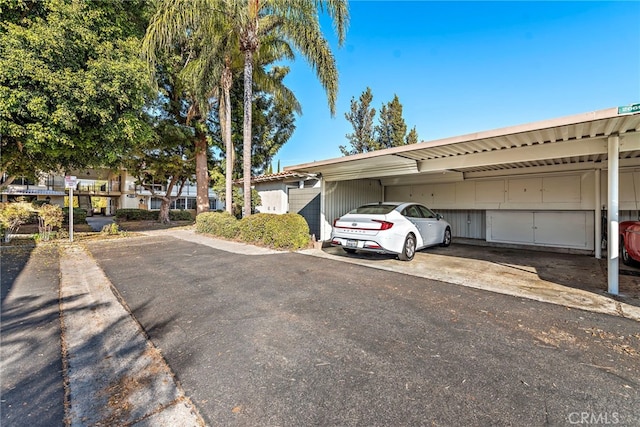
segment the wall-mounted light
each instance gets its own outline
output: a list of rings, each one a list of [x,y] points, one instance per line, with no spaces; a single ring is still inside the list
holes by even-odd
[[[48,195],[45,199],[45,200],[47,204],[50,204],[51,200],[51,197],[49,196]]]
[[[142,204],[144,203],[144,199],[141,198],[139,201],[141,205]]]

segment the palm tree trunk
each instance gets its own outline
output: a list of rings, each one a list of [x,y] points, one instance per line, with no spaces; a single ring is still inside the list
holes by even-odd
[[[208,146],[205,133],[198,130],[196,125],[195,158],[196,156],[196,215],[205,212],[209,212],[209,203],[208,190],[209,186],[208,159]]]
[[[243,216],[251,216],[251,174],[252,152],[251,142],[252,140],[251,130],[252,122],[252,92],[253,56],[253,52],[250,50],[245,50],[244,55],[244,105],[243,132],[243,187],[244,211]]]
[[[231,113],[230,90],[232,83],[232,75],[230,67],[230,58],[225,58],[225,68],[222,74],[221,83],[223,95],[223,102],[221,102],[221,126],[225,143],[226,157],[225,186],[225,210],[232,214],[232,203],[233,199],[232,188],[232,184],[234,164],[234,151],[231,134]]]

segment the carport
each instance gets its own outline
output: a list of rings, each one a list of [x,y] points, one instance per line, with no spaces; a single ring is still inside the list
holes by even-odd
[[[414,200],[444,212],[460,236],[484,239],[493,242],[578,249],[593,253],[597,259],[602,257],[602,242],[605,235],[617,237],[608,239],[608,292],[618,295],[618,224],[622,213],[623,219],[638,219],[640,207],[640,103],[566,117],[470,134],[378,151],[288,167],[287,171],[316,174],[322,177],[321,202],[321,240],[328,239],[333,219],[362,203],[389,200]],[[602,214],[606,208],[606,223]]]

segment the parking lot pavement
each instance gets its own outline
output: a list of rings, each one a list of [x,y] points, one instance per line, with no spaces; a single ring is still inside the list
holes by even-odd
[[[88,243],[88,249],[175,373],[185,391],[210,425],[568,425],[579,413],[619,420],[619,425],[636,425],[640,422],[639,387],[640,338],[637,321],[535,301],[331,259],[313,258],[296,252],[245,256],[217,246],[173,238],[165,232],[150,236]]]
[[[314,250],[302,251],[308,254],[366,266],[465,286],[575,308],[624,317],[640,321],[640,289],[635,278],[621,276],[621,297],[615,297],[607,293],[607,276],[598,259],[585,255],[566,254],[506,248],[500,248],[455,244],[446,248],[434,247],[419,251],[412,262],[400,262],[392,256],[367,253],[346,254],[340,247],[326,247],[322,251]]]
[[[73,425],[159,425],[200,426],[204,424],[196,409],[175,381],[173,374],[156,348],[148,341],[144,332],[119,300],[112,285],[81,245],[70,245],[62,248],[60,267],[60,277],[61,315],[64,326],[63,343],[67,353],[67,378],[69,393],[69,422]]]
[[[615,420],[621,425],[638,425],[640,334],[625,305],[612,316],[586,312],[457,287],[450,277],[443,283],[398,269],[413,265],[379,257],[346,258],[318,250],[305,252],[326,260],[309,261],[309,257],[213,239],[185,230],[152,233],[146,237],[88,244],[96,260],[78,245],[66,246],[61,260],[53,246],[2,249],[2,424],[15,426],[108,424],[147,425],[203,425],[202,412],[210,425],[337,424],[516,424],[520,425],[567,424],[577,413]],[[575,273],[559,280],[541,259],[524,263],[501,259],[493,253],[492,263],[569,288],[568,292],[599,285],[596,277],[586,285],[575,285]],[[425,250],[417,256],[446,270],[444,259],[430,258]],[[69,386],[67,419],[64,410],[65,378]],[[62,350],[67,351],[67,376],[63,376]],[[472,264],[472,271],[481,272],[488,265]],[[60,308],[66,332],[60,330]],[[489,261],[476,253],[476,261]]]

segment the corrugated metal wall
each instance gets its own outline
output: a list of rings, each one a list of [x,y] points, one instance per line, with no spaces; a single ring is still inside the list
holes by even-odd
[[[441,214],[451,225],[452,229],[452,236],[457,237],[479,239],[486,239],[486,211],[482,210],[444,210],[436,210],[436,212]]]
[[[320,188],[289,188],[289,212],[297,213],[304,217],[309,225],[310,233],[316,236],[320,236]]]
[[[382,186],[378,180],[359,180],[324,182],[324,200],[322,206],[323,223],[322,232],[322,240],[329,240],[333,220],[339,217],[349,211],[363,204],[382,201]]]

